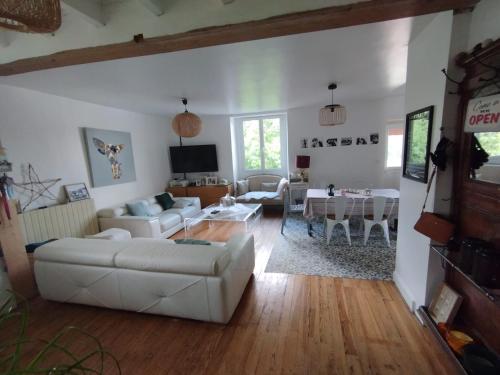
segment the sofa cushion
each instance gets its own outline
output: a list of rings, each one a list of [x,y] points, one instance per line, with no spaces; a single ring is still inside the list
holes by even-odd
[[[194,203],[190,200],[181,198],[178,198],[174,200],[174,205],[171,207],[176,208],[183,208],[194,205],[192,204]]]
[[[278,187],[278,183],[270,182],[263,182],[261,185],[261,191],[268,192],[276,192]]]
[[[65,263],[99,266],[114,266],[114,256],[128,245],[128,241],[105,241],[98,239],[65,238],[63,239],[48,243],[40,247],[35,251],[34,256],[36,260]]]
[[[229,263],[231,259],[231,254],[225,247],[215,246],[184,244],[172,244],[166,241],[151,239],[134,239],[128,243],[128,247],[115,256],[115,265],[120,268],[124,268],[143,271],[215,276],[222,272]]]
[[[123,206],[119,206],[121,207],[113,207],[109,208],[101,209],[97,212],[97,216],[100,218],[112,218],[121,216],[127,213],[127,209]]]
[[[268,200],[275,199],[279,200],[280,198],[277,192],[262,192],[256,191],[258,192],[249,192],[246,194],[237,197],[237,201],[255,201]]]
[[[237,181],[237,193],[240,195],[246,194],[249,190],[249,184],[248,180],[239,180],[241,181]]]
[[[156,201],[160,204],[163,209],[163,210],[167,210],[171,208],[174,204],[174,201],[170,195],[171,194],[165,193],[155,196]]]
[[[194,206],[187,206],[189,207],[181,208],[172,208],[166,211],[165,213],[174,214],[180,215],[182,220],[186,218],[192,217],[199,212],[198,208]]]
[[[181,223],[181,217],[180,215],[176,213],[164,212],[159,217],[160,226],[161,232],[164,232],[175,226],[180,223]]]
[[[127,209],[131,216],[152,216],[149,210],[149,206],[145,200],[139,200],[141,201],[126,203],[126,205]]]
[[[153,216],[157,216],[160,214],[164,211],[162,207],[155,201],[155,203],[149,205],[149,210],[151,215],[152,214]]]

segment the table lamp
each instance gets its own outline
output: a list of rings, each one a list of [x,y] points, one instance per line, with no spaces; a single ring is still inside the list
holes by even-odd
[[[296,169],[297,167],[300,171],[300,175],[303,182],[304,180],[305,174],[305,170],[309,168],[310,166],[310,156],[302,155],[297,155],[296,158]]]

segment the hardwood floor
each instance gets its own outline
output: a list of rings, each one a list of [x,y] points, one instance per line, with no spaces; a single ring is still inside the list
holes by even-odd
[[[264,273],[265,267],[282,220],[278,214],[266,215],[255,229],[256,247],[256,269],[239,306],[230,322],[227,326],[128,312],[50,302],[37,298],[32,305],[29,331],[32,336],[48,338],[65,325],[76,325],[99,337],[106,348],[115,355],[120,362],[123,374],[332,374],[454,374],[452,365],[430,335],[408,310],[392,282]]]

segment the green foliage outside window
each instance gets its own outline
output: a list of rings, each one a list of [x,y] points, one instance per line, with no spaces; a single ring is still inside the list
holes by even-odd
[[[500,156],[500,132],[486,132],[484,133],[475,133],[476,137],[483,148],[489,155],[491,157],[496,156]]]
[[[260,139],[259,120],[249,120],[247,121],[243,121],[244,154],[245,162],[245,169],[250,170],[254,170],[261,169],[260,143]]]
[[[272,119],[264,119],[263,122],[264,150],[264,159],[265,169],[281,169],[281,151],[280,128],[280,118],[274,118]]]
[[[243,130],[244,156],[244,164],[246,170],[277,169],[281,169],[281,141],[280,118],[266,118],[261,120],[245,120],[242,122]],[[262,140],[263,144],[261,147],[261,126],[262,128]]]
[[[424,166],[426,158],[426,151],[428,128],[429,125],[427,116],[426,118],[412,119],[411,124],[410,144],[411,146],[408,151],[409,152],[408,159],[409,164],[414,165],[420,165]]]

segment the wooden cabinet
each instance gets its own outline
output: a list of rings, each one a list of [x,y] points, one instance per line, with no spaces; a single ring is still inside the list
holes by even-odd
[[[212,204],[219,203],[220,198],[224,196],[228,193],[231,195],[233,194],[233,187],[231,183],[227,185],[215,185],[179,187],[175,187],[167,188],[166,191],[171,193],[175,197],[199,197],[200,199],[202,208]]]

